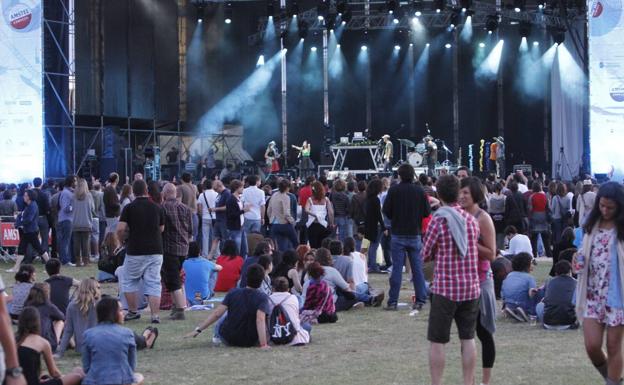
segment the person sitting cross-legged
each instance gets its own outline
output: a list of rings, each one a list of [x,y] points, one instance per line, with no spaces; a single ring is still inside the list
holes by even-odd
[[[575,311],[575,294],[577,282],[572,276],[572,265],[566,260],[561,260],[555,265],[554,269],[556,276],[547,282],[545,289],[545,295],[543,301],[536,306],[537,317],[539,321],[543,322],[544,328],[556,330],[574,329],[578,327],[577,317]]]
[[[532,270],[532,256],[527,253],[520,253],[512,258],[512,267],[513,271],[509,273],[503,282],[501,293],[504,305],[504,310],[506,314],[515,319],[522,322],[528,322],[530,315],[536,315],[535,306],[539,301],[535,301],[537,292],[535,278],[530,274]]]
[[[203,301],[211,298],[214,294],[217,277],[222,268],[221,266],[207,259],[200,257],[200,251],[199,244],[194,241],[189,243],[188,259],[185,260],[182,267],[186,275],[184,286],[187,301],[192,305],[200,305]]]
[[[247,287],[232,289],[217,308],[211,312],[207,319],[198,325],[195,330],[187,334],[185,338],[196,337],[212,324],[216,323],[213,342],[217,344],[222,343],[229,346],[248,347],[258,346],[263,349],[269,348],[267,341],[266,317],[270,313],[268,296],[258,289],[264,280],[265,270],[258,264],[252,264],[247,271]]]

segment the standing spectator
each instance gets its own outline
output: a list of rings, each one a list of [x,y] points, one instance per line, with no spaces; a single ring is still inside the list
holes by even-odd
[[[550,199],[550,208],[552,215],[552,240],[553,244],[559,243],[563,229],[569,225],[569,218],[571,217],[570,208],[569,210],[571,200],[567,196],[566,185],[560,182],[557,183],[556,194]]]
[[[220,180],[216,180],[213,184],[214,189],[218,194],[215,201],[215,207],[209,210],[209,212],[214,213],[215,217],[213,232],[213,239],[211,255],[217,255],[220,243],[228,239],[229,237],[226,212],[226,205],[230,198],[231,194],[230,190],[228,190]]]
[[[260,233],[263,225],[263,219],[265,216],[265,192],[259,188],[260,180],[256,175],[251,175],[246,178],[249,186],[243,190],[241,201],[250,210],[244,213],[244,218],[243,229],[245,234],[256,233]]]
[[[105,233],[114,232],[116,231],[116,227],[119,220],[121,209],[119,198],[116,190],[119,180],[119,175],[116,173],[110,173],[106,187],[104,188],[103,199],[104,208],[106,220],[106,229]]]
[[[0,276],[0,384],[6,378],[5,385],[26,385],[25,381],[19,366],[15,340],[13,335],[13,331],[7,305],[5,299],[6,296],[4,282]],[[36,321],[35,325],[40,324]]]
[[[184,172],[181,177],[182,183],[177,187],[178,195],[181,199],[181,202],[185,205],[191,210],[192,216],[192,240],[196,240],[197,238],[199,226],[199,221],[197,209],[197,198],[198,194],[197,187],[192,183],[191,174],[187,172]]]
[[[582,182],[582,192],[577,198],[576,210],[578,214],[578,223],[581,228],[584,225],[585,221],[593,208],[596,200],[596,193],[592,191],[593,185],[592,179],[587,179]]]
[[[77,183],[72,202],[73,211],[72,230],[74,259],[77,266],[86,266],[89,264],[91,255],[90,248],[90,237],[93,226],[93,219],[95,216],[95,208],[92,196],[88,190],[87,183],[84,179],[80,178]]]
[[[192,211],[185,205],[176,199],[176,188],[172,183],[167,183],[163,188],[163,194],[164,200],[162,207],[165,217],[165,225],[163,235],[162,233],[164,243],[163,248],[164,253],[162,269],[162,276],[167,290],[172,294],[173,306],[170,319],[175,320],[181,320],[185,319],[184,312],[186,302],[182,287],[180,276],[181,269],[189,250],[189,243],[192,237]]]
[[[218,193],[213,188],[213,182],[208,179],[203,182],[204,191],[198,196],[198,210],[200,210],[202,214],[202,233],[201,256],[211,259],[215,256],[212,253],[213,228],[213,224],[216,218],[215,213],[210,210],[215,208]]]
[[[302,215],[299,224],[300,232],[299,237],[300,235],[299,244],[308,244],[308,230],[306,225],[308,218],[305,208],[308,201],[312,195],[312,183],[314,183],[316,179],[315,175],[310,175],[305,178],[304,186],[299,189],[298,196],[298,203],[301,208]]]
[[[412,280],[416,297],[413,309],[420,310],[426,302],[427,296],[427,290],[423,270],[422,259],[420,253],[422,247],[421,236],[421,226],[423,218],[430,214],[430,207],[422,187],[414,183],[414,168],[408,164],[402,164],[398,170],[401,182],[389,189],[384,202],[383,212],[391,222],[391,236],[392,264],[393,268],[390,277],[390,288],[387,309],[392,310],[397,310],[398,297],[402,281],[402,268],[405,264],[405,257],[408,257],[412,275]]]
[[[7,272],[14,272],[18,271],[22,262],[25,258],[29,245],[35,250],[45,263],[49,258],[48,253],[41,246],[41,244],[38,238],[39,233],[38,224],[38,209],[36,201],[36,193],[32,190],[27,190],[24,194],[24,202],[26,207],[23,212],[19,214],[15,223],[15,226],[22,229],[21,236],[19,243],[15,265],[12,269],[7,270]],[[25,261],[28,263],[32,262],[30,258]]]
[[[13,217],[13,220],[18,211],[17,205],[13,199],[13,194],[8,190],[3,191],[3,199],[0,203],[0,216],[7,217]]]
[[[246,256],[246,237],[243,229],[244,217],[245,212],[249,211],[247,207],[245,207],[241,199],[243,189],[243,185],[240,180],[234,179],[230,184],[231,194],[226,204],[226,219],[228,235],[228,239],[234,240],[242,256]]]
[[[129,204],[133,201],[132,190],[132,186],[128,184],[124,184],[121,189],[121,192],[119,200],[120,200],[120,207],[121,211]]]
[[[49,248],[50,215],[50,195],[42,189],[43,179],[36,177],[33,181],[34,190],[36,193],[36,200],[39,211],[38,222],[40,241],[41,239],[41,248],[47,252]]]
[[[608,182],[601,186],[596,197],[596,203],[585,221],[582,247],[576,257],[575,262],[578,278],[576,294],[576,312],[578,319],[582,320],[586,351],[592,363],[600,373],[608,385],[622,384],[622,328],[624,320],[624,192],[621,185],[615,182]],[[605,331],[607,354],[603,350]]]
[[[496,232],[496,244],[498,249],[504,249],[504,243],[505,215],[506,197],[502,192],[503,188],[501,182],[494,184],[494,192],[489,197],[488,211],[493,220]]]
[[[58,203],[58,216],[57,233],[58,251],[61,262],[65,265],[76,266],[70,261],[72,260],[71,251],[71,241],[73,214],[73,209],[72,205],[73,197],[73,192],[76,185],[76,177],[72,175],[65,177],[64,187],[59,196]]]
[[[382,182],[378,179],[374,179],[369,182],[366,191],[365,211],[364,232],[364,238],[369,241],[368,252],[368,267],[369,273],[380,273],[381,271],[377,262],[376,255],[380,242],[381,234],[386,231],[382,215],[381,204],[379,198],[382,188]]]
[[[334,222],[334,215],[332,205],[325,195],[325,188],[321,182],[317,181],[311,184],[312,196],[307,201],[305,205],[305,211],[309,217],[306,224],[310,246],[313,248],[320,248],[323,240],[331,234],[331,230]]]
[[[345,191],[346,189],[346,183],[341,179],[339,179],[334,182],[330,199],[333,205],[335,221],[338,232],[339,241],[343,242],[348,237],[353,237],[353,225],[349,213],[350,198]]]
[[[108,297],[100,300],[96,306],[98,325],[87,330],[84,334],[84,340],[82,358],[83,367],[86,375],[81,384],[86,385],[93,385],[110,383],[119,384],[131,384],[142,385],[144,376],[135,372],[137,356],[136,352],[137,348],[134,333],[129,329],[122,326],[124,318],[119,302],[115,298]],[[133,185],[138,182],[144,181],[135,181]]]
[[[439,177],[437,184],[437,192],[443,206],[436,211],[428,227],[422,251],[425,261],[433,260],[435,264],[434,276],[432,286],[431,310],[429,315],[428,338],[431,344],[429,356],[432,385],[441,385],[445,360],[444,346],[449,342],[451,325],[455,319],[461,344],[461,349],[464,385],[472,385],[474,381],[474,374],[476,363],[476,350],[474,338],[479,311],[480,286],[478,272],[478,249],[479,227],[476,219],[457,205],[460,185],[458,179],[450,174]]]
[[[529,222],[530,238],[533,252],[532,255],[537,257],[539,254],[537,249],[538,237],[541,237],[547,258],[553,258],[550,239],[551,241],[550,227],[548,222],[549,218],[549,212],[548,201],[546,195],[543,191],[540,183],[536,181],[532,186],[532,191],[533,191],[528,200]]]
[[[97,260],[99,259],[99,248],[103,240],[105,233],[105,216],[103,200],[103,193],[101,190],[101,186],[99,181],[94,181],[90,192],[94,203],[95,215],[92,220],[92,228],[90,240],[92,259]]]
[[[165,217],[162,208],[148,200],[146,183],[141,180],[133,182],[133,191],[136,199],[123,210],[117,228],[117,234],[120,240],[127,240],[127,252],[124,264],[124,279],[121,283],[128,305],[128,312],[125,317],[126,320],[139,319],[137,293],[142,278],[144,293],[149,296],[149,306],[151,311],[152,323],[160,323],[159,315],[161,288],[161,267],[163,263],[163,244],[162,233],[164,229]]]
[[[361,246],[362,236],[364,234],[366,213],[365,209],[366,199],[366,191],[367,185],[365,181],[362,180],[357,183],[357,190],[359,191],[352,196],[349,210],[353,225],[353,231],[356,242],[356,248],[359,252]]]
[[[295,214],[291,212],[290,198],[288,192],[291,183],[286,179],[282,179],[279,183],[278,188],[278,192],[273,193],[268,204],[267,214],[270,222],[270,232],[271,238],[275,240],[279,251],[283,252],[290,249],[294,249],[299,243],[295,229]]]
[[[462,178],[459,199],[460,206],[477,220],[479,228],[478,252],[479,256],[478,269],[480,285],[479,314],[476,331],[482,346],[482,385],[489,385],[496,354],[494,336],[496,328],[495,322],[496,318],[496,297],[491,263],[496,257],[496,245],[494,224],[487,212],[480,207],[486,200],[481,181],[477,177]]]
[[[161,205],[163,202],[163,198],[160,189],[159,183],[156,181],[151,180],[148,184],[148,194],[150,201],[156,204]]]
[[[510,193],[506,198],[504,218],[507,226],[514,226],[521,234],[525,234],[528,230],[528,223],[526,202],[522,194],[518,189],[518,183],[512,179],[508,184],[508,186]]]

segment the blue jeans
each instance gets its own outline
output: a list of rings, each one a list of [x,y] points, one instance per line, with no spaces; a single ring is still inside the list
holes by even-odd
[[[421,236],[408,236],[392,235],[391,240],[392,259],[393,267],[389,280],[390,286],[388,304],[397,304],[402,280],[402,268],[405,263],[405,257],[408,257],[412,272],[412,280],[416,297],[416,303],[422,304],[426,303],[427,295],[427,289],[423,271],[423,263],[420,252],[422,247]]]
[[[202,242],[201,255],[206,258],[211,257],[210,254],[213,236],[212,237],[213,227],[212,219],[209,217],[207,218],[202,218]]]
[[[72,221],[68,220],[65,220],[57,223],[57,243],[59,258],[62,264],[66,264],[71,262],[71,245],[72,225]]]
[[[348,237],[353,237],[353,227],[351,221],[348,217],[342,216],[338,216],[340,217],[335,217],[335,222],[337,226],[339,240],[342,242]]]
[[[370,287],[368,283],[364,282],[360,284],[358,284],[355,288],[355,294],[357,301],[362,302],[369,304],[371,301],[372,297],[370,294]]]
[[[199,229],[199,219],[198,214],[194,213],[192,215],[192,226],[193,240],[196,241],[197,241]]]
[[[287,223],[285,224],[272,224],[270,231],[270,237],[275,240],[278,250],[281,252],[288,250],[294,250],[298,245],[298,238],[293,225]]]
[[[377,273],[380,269],[378,264],[376,260],[377,250],[380,244],[379,239],[377,241],[373,242],[370,243],[368,251],[368,267],[369,271],[377,271]]]
[[[229,234],[228,239],[233,240],[236,242],[238,250],[240,255],[244,258],[247,256],[247,244],[245,231],[241,229],[242,230],[228,230]]]
[[[40,216],[39,215],[38,220],[39,231],[41,239],[41,246],[43,250],[47,252],[49,248],[49,226],[47,218],[44,216]]]
[[[261,233],[261,220],[255,220],[245,219],[244,223],[243,224],[243,230],[244,230],[246,234],[255,233]]]

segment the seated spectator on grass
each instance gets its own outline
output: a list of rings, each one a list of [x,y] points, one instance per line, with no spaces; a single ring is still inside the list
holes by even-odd
[[[381,305],[384,298],[384,291],[374,291],[368,282],[367,256],[359,252],[355,251],[355,239],[351,237],[346,237],[344,243],[342,255],[350,257],[352,264],[352,270],[354,289],[357,300],[363,302],[367,305],[376,307]]]
[[[506,277],[512,270],[512,265],[511,261],[507,258],[499,256],[491,263],[491,267],[494,281],[495,293],[497,300],[501,299],[501,294],[502,284]]]
[[[578,327],[578,324],[575,311],[575,294],[577,282],[572,276],[572,265],[566,260],[561,260],[555,265],[555,269],[556,276],[547,282],[545,289],[545,295],[543,301],[537,305],[536,309],[538,320],[541,321],[546,329],[564,330]]]
[[[61,265],[60,261],[57,259],[51,259],[46,262],[45,267],[47,273],[49,277],[45,282],[49,284],[50,288],[50,299],[53,304],[57,306],[61,313],[65,314],[69,303],[70,289],[79,285],[80,281],[74,279],[66,276],[60,275]]]
[[[97,303],[96,308],[98,323],[95,327],[88,329],[84,334],[84,340],[82,358],[83,368],[86,375],[81,385],[118,384],[142,384],[144,379],[142,375],[135,372],[137,357],[136,353],[137,349],[134,334],[130,329],[123,327],[124,317],[119,301],[111,297],[104,297]]]
[[[321,248],[316,251],[316,261],[319,262],[324,269],[323,280],[325,280],[331,288],[336,309],[336,311],[344,311],[355,307],[359,308],[365,305],[361,302],[357,301],[353,292],[338,270],[337,270],[332,266],[333,262],[329,249]],[[304,285],[303,295],[306,296],[306,287],[308,283],[307,281]]]
[[[214,291],[219,292],[227,292],[236,287],[237,283],[241,277],[241,273],[244,262],[243,258],[239,256],[238,249],[235,241],[231,240],[227,240],[223,242],[223,249],[221,255],[216,259],[216,264],[222,267],[217,276]]]
[[[527,253],[520,253],[513,257],[512,262],[512,267],[513,271],[509,273],[503,282],[501,293],[506,314],[522,322],[527,322],[529,319],[528,315],[536,315],[535,308],[536,302],[533,297],[533,293],[536,288],[536,283],[534,277],[530,274],[532,270],[532,256]]]
[[[74,300],[68,306],[65,316],[65,326],[63,331],[62,338],[57,353],[58,357],[62,357],[70,344],[70,339],[74,337],[75,345],[75,350],[79,353],[83,353],[84,332],[88,329],[97,325],[96,304],[100,297],[100,287],[97,281],[91,278],[82,281],[79,286]]]
[[[247,288],[234,288],[227,294],[222,303],[215,310],[211,312],[207,319],[198,325],[193,332],[187,334],[184,338],[196,337],[204,330],[216,322],[213,341],[215,344],[221,343],[232,346],[245,347],[258,346],[263,349],[269,348],[266,324],[266,318],[270,313],[268,296],[259,290],[265,276],[265,270],[258,264],[253,264],[248,268]]]
[[[18,329],[16,334],[18,359],[28,385],[76,385],[80,384],[84,377],[84,371],[80,368],[76,368],[69,374],[63,376],[56,365],[51,347],[49,341],[41,336],[41,324],[39,313],[35,307],[25,307],[20,315],[18,323]],[[48,375],[41,376],[41,356],[43,356],[45,362],[48,370]]]
[[[267,255],[263,255],[258,258],[258,264],[264,268],[265,272],[265,276],[259,290],[266,294],[269,297],[272,293],[272,288],[270,275],[273,270],[273,266],[271,257]]]
[[[303,289],[302,286],[299,273],[297,268],[298,260],[298,254],[293,250],[286,250],[282,255],[281,261],[274,271],[273,276],[274,278],[283,277],[287,280],[290,292],[296,295],[300,295]]]
[[[304,255],[300,258],[297,264],[297,268],[300,278],[301,285],[303,291],[303,285],[307,279],[307,270],[311,263],[315,262],[315,256],[316,250],[308,248]]]
[[[520,253],[526,253],[533,257],[532,245],[529,237],[523,234],[520,234],[515,226],[507,226],[504,232],[507,239],[509,243],[508,249],[501,251],[501,254],[511,259],[514,256]]]
[[[99,282],[117,282],[117,278],[115,274],[117,268],[123,265],[125,259],[126,249],[120,242],[116,232],[108,232],[105,236],[100,252],[100,258],[98,262],[98,274],[97,278]]]
[[[209,299],[214,295],[215,287],[219,273],[222,269],[222,266],[200,256],[199,244],[194,241],[189,243],[189,252],[188,259],[185,260],[182,267],[186,275],[184,286],[187,301],[192,305],[201,305],[203,301]]]
[[[313,323],[334,323],[338,320],[332,290],[328,283],[322,278],[326,270],[317,262],[312,262],[307,269],[307,275],[309,279],[304,287],[305,300],[301,314],[301,321]]]
[[[272,243],[265,239],[264,241],[257,244],[254,250],[253,255],[249,256],[245,259],[240,272],[240,279],[238,283],[238,288],[243,288],[247,287],[246,274],[248,267],[254,264],[258,263],[258,258],[262,255],[270,255],[272,256],[274,248],[273,249]]]
[[[22,310],[30,292],[31,287],[32,288],[36,278],[36,274],[34,266],[30,264],[22,264],[15,276],[15,283],[12,290],[12,294],[7,300],[9,313],[12,319],[17,320]]]
[[[577,248],[574,244],[575,236],[573,228],[568,227],[563,230],[560,241],[554,245],[553,252],[553,265],[550,271],[549,275],[553,277],[556,276],[555,270],[554,268],[558,261],[561,260],[561,254],[565,251],[570,249],[574,249],[576,253]]]
[[[273,279],[273,293],[270,297],[270,315],[276,305],[281,305],[290,320],[294,329],[297,333],[292,341],[289,345],[293,346],[304,345],[310,342],[311,325],[308,323],[301,323],[299,313],[299,303],[297,297],[294,295],[289,293],[289,283],[286,277],[281,276]]]
[[[55,305],[50,302],[50,286],[46,283],[35,283],[31,289],[24,306],[31,306],[36,308],[39,312],[41,324],[41,336],[47,339],[51,346],[53,352],[55,352],[60,340],[64,325],[65,317]]]

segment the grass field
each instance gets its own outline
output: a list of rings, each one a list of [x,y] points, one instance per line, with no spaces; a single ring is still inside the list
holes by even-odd
[[[304,347],[275,347],[270,350],[212,347],[211,332],[207,330],[195,339],[183,340],[182,336],[206,316],[209,312],[188,312],[186,321],[165,321],[159,326],[160,336],[154,349],[140,352],[138,358],[138,371],[145,375],[147,384],[167,385],[172,384],[335,384],[339,385],[384,384],[429,384],[428,361],[428,344],[426,337],[428,309],[411,318],[407,308],[394,312],[384,311],[380,308],[367,308],[340,314],[337,324],[316,326],[312,331],[312,343]],[[492,384],[518,385],[522,384],[585,385],[602,383],[585,355],[581,331],[554,332],[503,319],[499,313],[496,333],[497,355]],[[447,347],[447,363],[445,373],[445,384],[461,384],[461,369],[459,345],[454,329],[451,343]],[[80,364],[80,356],[70,351],[58,364],[62,372]],[[95,267],[83,268],[68,268],[63,272],[79,279],[95,275]],[[535,270],[539,282],[543,282],[551,263],[544,260]],[[374,287],[388,289],[387,275],[370,276]],[[149,316],[125,325],[140,332],[148,325]],[[13,277],[3,271],[9,266],[0,264],[2,278],[7,286],[13,285]],[[409,284],[405,279],[401,294],[401,301],[408,302],[410,297]],[[38,282],[46,278],[41,265],[37,262]],[[104,292],[116,295],[116,286],[105,285]],[[480,369],[476,378],[480,381]]]

